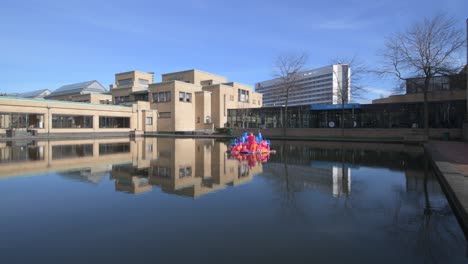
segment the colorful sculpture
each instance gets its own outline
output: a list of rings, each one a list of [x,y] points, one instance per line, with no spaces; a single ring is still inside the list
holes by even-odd
[[[253,133],[248,134],[247,132],[244,132],[242,137],[235,139],[231,145],[230,152],[233,154],[241,153],[239,154],[266,153],[270,153],[270,142],[263,139],[261,133],[258,133],[258,135],[256,138]]]

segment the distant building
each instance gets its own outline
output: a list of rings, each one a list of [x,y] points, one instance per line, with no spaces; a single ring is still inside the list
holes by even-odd
[[[432,102],[441,101],[466,100],[467,94],[467,67],[466,65],[460,73],[447,76],[438,76],[431,78],[428,93],[428,101]],[[384,98],[376,99],[372,101],[373,104],[390,103],[399,103],[420,102],[424,101],[423,87],[424,83],[424,78],[411,78],[406,81],[406,94],[400,95],[394,95]]]
[[[83,102],[95,104],[111,104],[112,97],[104,87],[98,82],[99,81],[94,80],[85,82],[67,85],[61,87],[44,97],[44,99],[52,100],[56,100],[78,102]]]
[[[341,89],[345,90],[349,83],[350,73],[350,69],[349,65],[343,64],[332,65],[306,71],[300,72],[297,84],[298,85],[289,91],[288,106],[319,104],[335,104],[340,103],[337,95]],[[285,104],[286,92],[279,78],[260,82],[255,85],[255,91],[263,94],[263,106],[280,106]],[[345,94],[345,103],[351,101],[350,89]]]
[[[38,99],[42,99],[46,96],[47,96],[51,93],[50,90],[46,89],[40,89],[42,90],[37,90],[29,92],[24,93],[16,94],[14,96],[23,98]]]

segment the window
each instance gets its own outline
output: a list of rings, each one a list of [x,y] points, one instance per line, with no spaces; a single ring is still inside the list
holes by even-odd
[[[211,124],[211,117],[210,116],[206,116],[205,121],[205,123],[209,124],[210,122]]]
[[[130,118],[128,117],[116,117],[100,116],[99,119],[99,127],[102,128],[130,128]]]
[[[186,102],[192,102],[192,94],[190,93],[186,93]]]
[[[171,168],[159,167],[155,167],[157,166],[153,167],[153,176],[159,177],[162,178],[171,178],[172,170]]]
[[[241,102],[248,102],[249,98],[249,91],[241,89],[238,89],[238,101]]]
[[[171,112],[160,112],[159,114],[159,118],[171,118]]]
[[[131,84],[133,83],[133,79],[131,78],[127,78],[129,79],[124,79],[118,80],[118,84],[120,85],[124,85]]]
[[[121,153],[129,153],[130,151],[130,143],[102,143],[104,144],[99,144],[99,155],[107,155]]]
[[[171,93],[170,91],[166,91],[166,92],[153,93],[153,103],[157,103],[170,102],[171,100]]]
[[[93,156],[93,145],[91,144],[74,144],[70,145],[62,145],[52,146],[52,160],[71,158],[84,157]]]
[[[129,102],[130,101],[130,97],[128,96],[117,96],[115,97],[115,101],[117,104],[120,103]]]
[[[138,81],[140,84],[148,85],[149,83],[149,81],[148,80],[139,78]]]
[[[200,117],[197,117],[197,123],[200,123]]]
[[[182,166],[183,167],[179,167],[179,178],[190,177],[192,176],[192,170],[191,166],[184,167]]]
[[[179,92],[179,100],[180,102],[184,102],[185,98],[185,92]]]
[[[151,117],[146,117],[146,125],[152,125],[153,123],[153,118]]]
[[[52,128],[93,128],[92,116],[64,115],[52,115]]]

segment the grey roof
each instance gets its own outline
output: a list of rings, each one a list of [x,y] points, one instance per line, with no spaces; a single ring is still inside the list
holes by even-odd
[[[104,93],[108,91],[100,84],[100,83],[95,80],[90,81],[67,85],[61,87],[56,90],[49,95],[44,98],[50,98],[58,96],[69,95],[77,94],[98,93]]]
[[[24,98],[42,98],[47,95],[50,94],[50,90],[46,89],[40,89],[42,90],[37,90],[29,92],[16,94],[14,95],[16,96]],[[42,93],[48,93],[46,94],[41,96]]]

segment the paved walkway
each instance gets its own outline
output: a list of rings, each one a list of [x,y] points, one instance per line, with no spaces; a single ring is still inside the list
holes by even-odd
[[[454,207],[456,213],[467,236],[468,236],[468,143],[458,142],[447,142],[433,141],[424,145],[426,152],[428,153],[435,168],[436,173],[440,178],[442,186],[446,192],[448,199]]]

